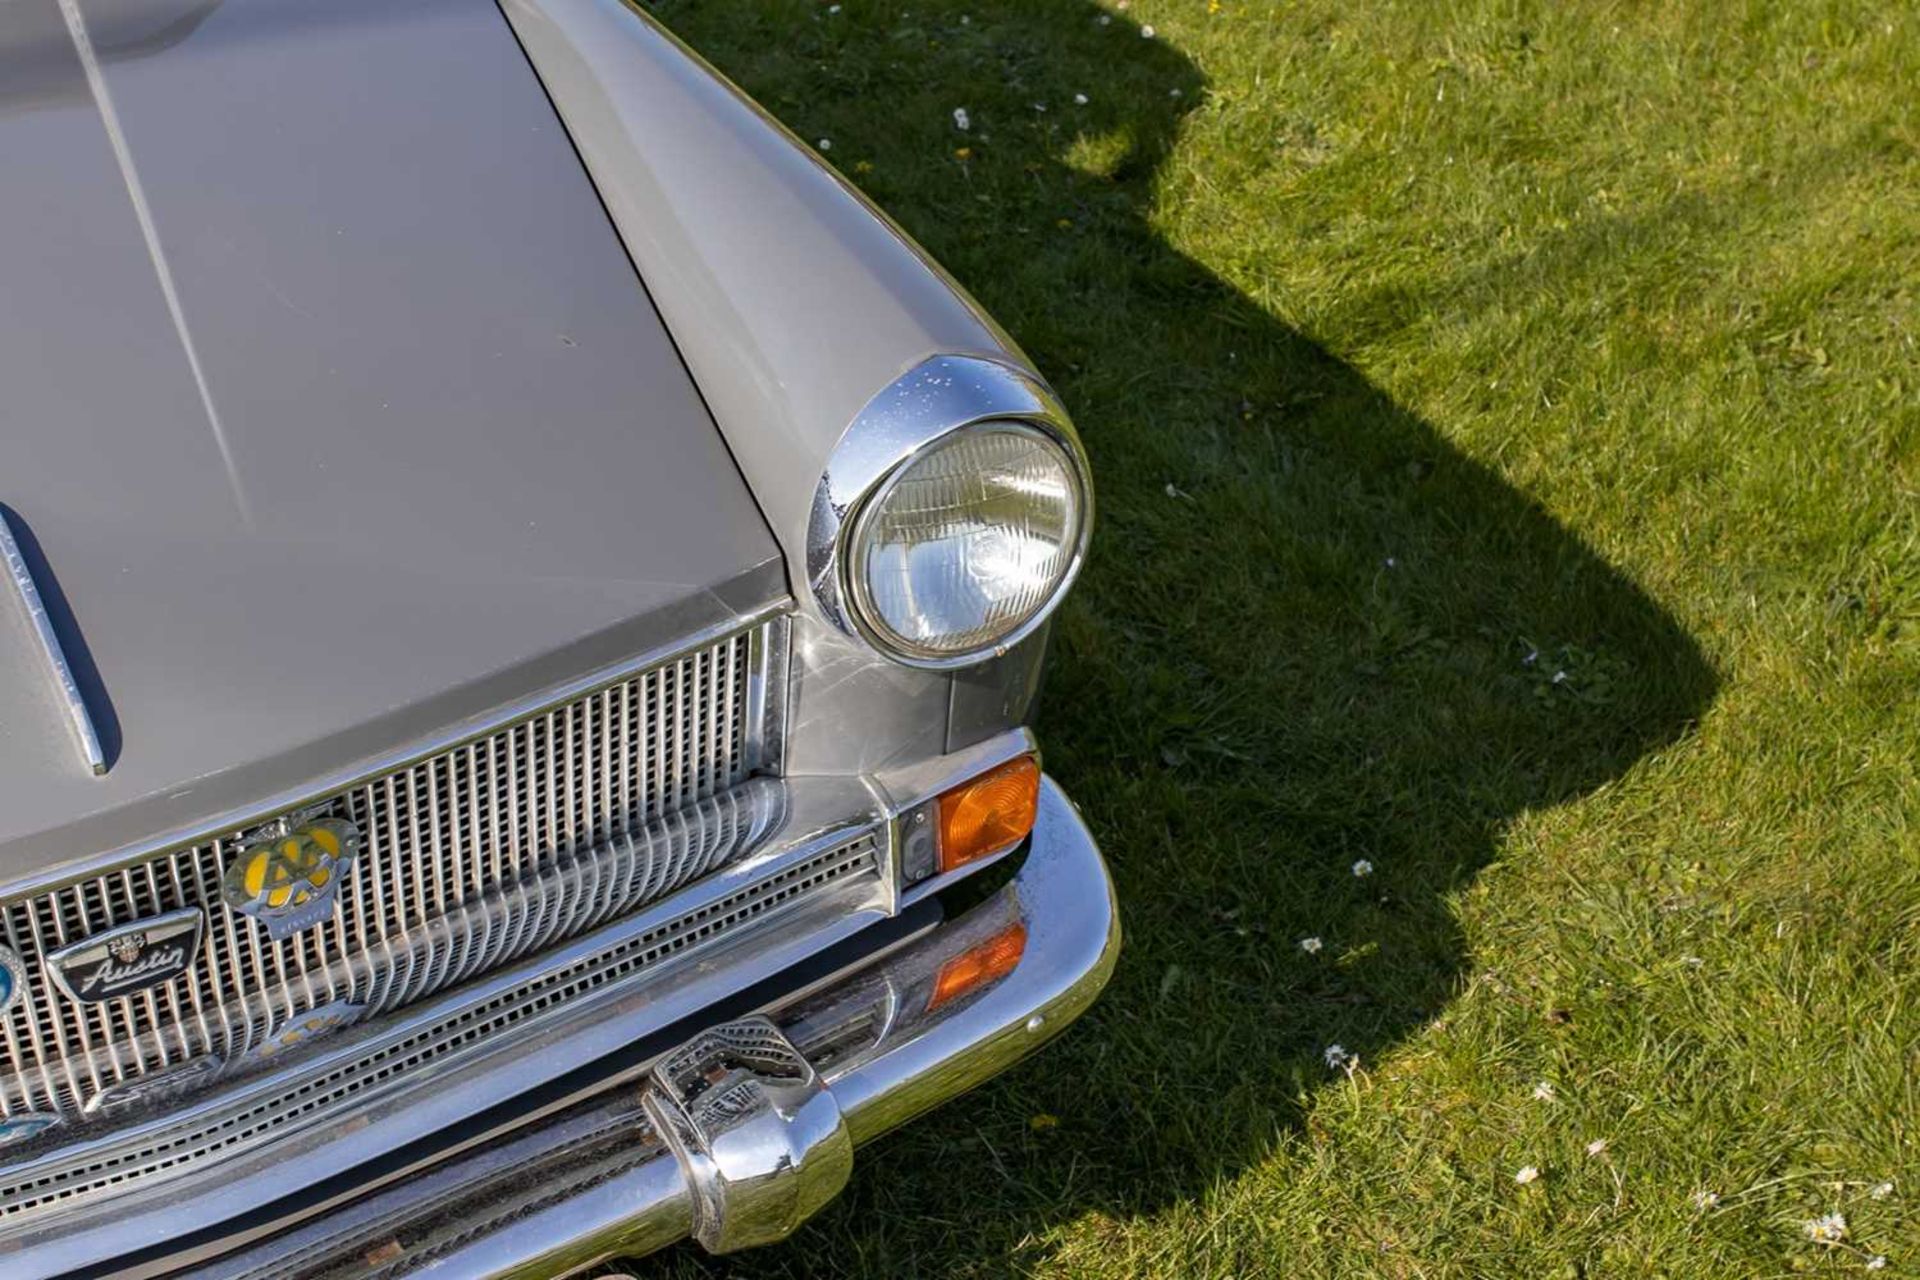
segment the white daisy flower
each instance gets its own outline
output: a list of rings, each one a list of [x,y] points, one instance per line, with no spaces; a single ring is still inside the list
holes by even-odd
[[[956,128],[962,131],[970,131],[971,125],[969,113],[965,107],[956,107],[951,114]]]
[[[1887,1265],[1888,1259],[1883,1255],[1873,1255],[1864,1262],[1864,1269],[1871,1271],[1883,1270]]]
[[[1876,1200],[1884,1200],[1890,1197],[1895,1189],[1892,1181],[1884,1181],[1873,1186],[1868,1193],[1870,1198]]]
[[[1140,34],[1143,38],[1152,39],[1156,34],[1154,26],[1148,25],[1143,25],[1140,29]]]
[[[1533,1183],[1541,1176],[1539,1170],[1534,1166],[1529,1165],[1521,1167],[1514,1175],[1514,1181],[1518,1184],[1523,1186]]]
[[[1831,1246],[1839,1244],[1845,1240],[1847,1235],[1847,1224],[1843,1215],[1837,1211],[1803,1222],[1803,1230],[1809,1240],[1819,1244]]]
[[[1720,1203],[1721,1198],[1717,1192],[1702,1189],[1694,1191],[1690,1198],[1692,1205],[1697,1209],[1703,1210],[1717,1207]]]
[[[1607,1138],[1596,1138],[1586,1144],[1585,1149],[1587,1156],[1596,1157],[1604,1153],[1608,1148],[1609,1144]]]
[[[1556,1093],[1554,1085],[1548,1081],[1540,1081],[1534,1086],[1531,1096],[1538,1101],[1555,1101]]]
[[[1360,859],[1353,864],[1351,870],[1353,876],[1357,878],[1363,878],[1372,874],[1375,866],[1368,859]]]
[[[1087,96],[1083,93],[1077,93],[1073,95],[1074,104],[1083,106],[1088,104],[1089,100]]]
[[[1323,1055],[1325,1063],[1329,1069],[1342,1069],[1357,1061],[1356,1056],[1350,1053],[1337,1043],[1328,1046]]]
[[[1319,953],[1322,948],[1322,940],[1317,936],[1310,936],[1299,939],[1298,946],[1301,951],[1310,955]]]
[[[831,140],[826,138],[820,138],[817,144],[818,149],[824,152],[831,150],[832,144]]]

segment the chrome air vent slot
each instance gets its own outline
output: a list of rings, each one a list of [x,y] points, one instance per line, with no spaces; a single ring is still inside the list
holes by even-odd
[[[276,941],[263,925],[224,904],[221,883],[242,833],[235,832],[8,904],[0,914],[0,938],[23,959],[27,988],[0,1020],[0,1118],[48,1112],[74,1120],[108,1088],[211,1057],[232,1065],[257,1052],[295,1016],[324,1006],[351,1005],[359,1017],[374,1017],[545,947],[688,883],[737,854],[754,819],[744,810],[700,827],[700,842],[660,837],[675,816],[734,789],[763,764],[764,669],[784,623],[776,620],[738,632],[420,761],[320,799],[312,806],[355,824],[364,839],[358,857],[341,877],[335,909],[323,922]],[[91,1004],[68,999],[51,983],[43,958],[66,945],[151,917],[196,907],[208,915],[199,955],[187,973],[163,985]],[[631,838],[635,856],[603,869],[598,851]]]

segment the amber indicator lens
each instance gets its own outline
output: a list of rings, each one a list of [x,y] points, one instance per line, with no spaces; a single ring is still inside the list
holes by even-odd
[[[1016,923],[991,938],[946,962],[938,972],[927,1007],[930,1011],[994,982],[1010,973],[1018,964],[1027,941],[1027,930],[1024,923]]]
[[[949,871],[1012,847],[1031,833],[1036,817],[1040,772],[1036,761],[1028,755],[1006,763],[940,796],[940,870]]]

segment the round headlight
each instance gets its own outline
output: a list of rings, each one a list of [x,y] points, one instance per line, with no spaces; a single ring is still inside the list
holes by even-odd
[[[901,463],[862,504],[847,544],[846,571],[855,612],[876,640],[908,662],[945,667],[979,659],[1021,637],[1044,617],[1078,570],[1088,518],[1088,497],[1080,467],[1058,437],[1038,427],[1017,421],[990,420],[949,432]]]

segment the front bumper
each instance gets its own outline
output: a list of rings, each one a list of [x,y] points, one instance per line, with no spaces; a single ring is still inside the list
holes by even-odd
[[[561,1276],[618,1257],[645,1253],[691,1236],[718,1252],[781,1239],[846,1183],[855,1147],[988,1079],[1051,1038],[1088,1007],[1108,979],[1117,954],[1120,931],[1110,880],[1092,837],[1063,793],[1047,779],[1027,857],[1012,881],[983,902],[862,970],[836,975],[822,988],[785,995],[751,1016],[718,1022],[655,1061],[646,1075],[561,1107],[511,1131],[191,1273],[214,1280],[320,1280],[425,1276],[470,1280]]]

